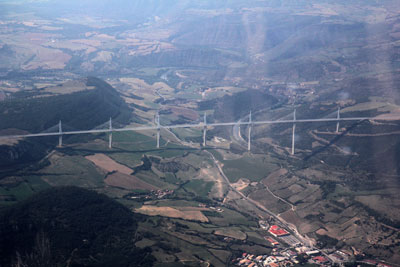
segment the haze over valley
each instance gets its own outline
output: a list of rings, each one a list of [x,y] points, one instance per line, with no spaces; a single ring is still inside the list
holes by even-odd
[[[269,266],[283,266],[288,264],[397,266],[400,258],[400,157],[400,6],[393,0],[320,1],[260,0],[207,1],[167,0],[6,1],[0,1],[0,240],[1,266],[129,266]],[[96,134],[62,135],[61,147],[58,136],[8,138],[8,136],[56,132],[99,130]],[[239,124],[250,122],[313,119],[326,119],[331,121],[266,124]],[[161,128],[157,149],[157,126],[196,124],[199,127]],[[116,131],[144,126],[154,128],[141,131]],[[337,123],[338,111],[340,118],[369,118]],[[234,123],[228,126],[214,126],[222,123]],[[112,134],[102,131],[113,128]]]

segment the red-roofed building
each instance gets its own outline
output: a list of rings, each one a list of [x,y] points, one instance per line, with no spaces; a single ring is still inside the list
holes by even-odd
[[[260,256],[262,255],[258,256],[254,259],[257,261],[261,261],[262,260],[262,256]]]
[[[278,242],[274,239],[270,237],[265,237],[266,240],[270,242],[273,246],[279,245],[279,242]]]
[[[247,259],[243,259],[239,261],[239,264],[240,266],[245,265],[247,266],[251,261]]]
[[[317,257],[313,257],[312,259],[319,264],[324,264],[329,263],[329,260],[326,258],[322,256],[315,256]]]
[[[285,229],[283,229],[276,225],[272,225],[269,229],[268,231],[273,235],[273,236],[278,237],[289,235],[289,231],[288,233]]]

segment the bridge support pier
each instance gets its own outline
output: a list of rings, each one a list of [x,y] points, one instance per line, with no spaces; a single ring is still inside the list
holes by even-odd
[[[156,144],[157,148],[160,148],[160,129],[157,129],[157,146]]]
[[[206,113],[204,113],[204,120],[203,135],[203,147],[206,147],[206,140],[207,126]]]
[[[62,123],[60,119],[59,124],[59,140],[58,147],[62,147],[63,140],[62,135]]]
[[[291,154],[294,155],[295,151],[295,134],[296,124],[294,121],[292,131],[292,145]],[[296,121],[296,110],[294,110],[294,115],[292,116],[294,116],[293,120]]]
[[[337,116],[337,120],[336,129],[336,133],[340,132],[339,131],[340,121],[339,122],[340,118],[340,106],[338,107]]]
[[[248,151],[252,150],[251,149],[251,139],[252,123],[252,114],[250,111],[249,118],[248,133]]]
[[[109,131],[110,129],[109,136],[109,149],[112,149],[112,134],[113,136],[112,129],[112,119],[110,116],[109,127]]]
[[[206,135],[207,129],[205,126],[203,129],[203,147],[206,147]]]
[[[160,134],[161,130],[160,125],[160,119],[159,114],[158,112],[156,116],[157,132],[157,149],[160,148]]]

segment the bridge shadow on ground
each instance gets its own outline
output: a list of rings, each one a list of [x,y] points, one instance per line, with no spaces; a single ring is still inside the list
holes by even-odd
[[[313,152],[309,155],[304,158],[304,161],[307,161],[321,153],[325,151],[329,148],[334,144],[336,143],[341,139],[349,132],[360,124],[366,120],[362,120],[364,121],[360,121],[353,124],[340,134],[334,137],[329,143]]]

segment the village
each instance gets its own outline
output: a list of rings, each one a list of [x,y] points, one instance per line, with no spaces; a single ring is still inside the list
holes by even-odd
[[[291,234],[286,230],[277,225],[271,225],[266,221],[260,220],[259,223],[260,228],[267,231],[269,235],[265,235],[264,238],[270,243],[273,248],[270,255],[255,255],[245,252],[239,258],[235,259],[235,264],[239,266],[258,267],[263,267],[267,266],[272,267],[281,267],[294,266],[295,264],[310,263],[327,266],[331,265],[331,260],[323,256],[320,251],[311,249],[303,246],[298,239]],[[285,244],[290,245],[287,248]]]
[[[321,266],[344,266],[345,263],[354,262],[354,258],[344,251],[338,250],[323,251],[305,246],[294,236],[288,231],[277,225],[271,225],[266,221],[260,220],[259,223],[260,228],[268,232],[264,237],[271,245],[273,248],[269,255],[255,255],[244,251],[241,256],[233,260],[233,263],[238,266],[255,267],[285,267],[297,265],[311,264]],[[363,265],[382,267],[390,267],[390,265],[374,260],[365,260],[357,262]]]
[[[123,197],[129,199],[146,200],[151,200],[162,199],[172,195],[174,192],[174,190],[170,190],[166,189],[167,190],[151,190],[150,192],[146,192],[132,193],[126,195]]]

